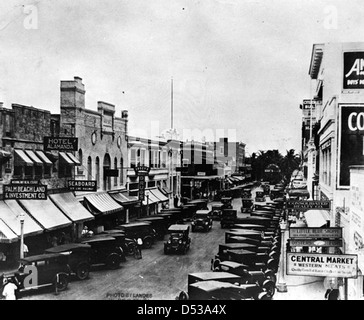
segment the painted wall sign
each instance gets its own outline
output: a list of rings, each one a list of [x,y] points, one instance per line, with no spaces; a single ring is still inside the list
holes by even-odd
[[[340,227],[326,228],[302,228],[298,227],[298,228],[291,227],[290,229],[289,227],[289,237],[295,239],[310,239],[308,238],[315,239],[319,238],[330,239],[335,239],[342,238],[342,228]]]
[[[339,105],[339,148],[338,157],[339,161],[338,172],[338,187],[350,187],[350,173],[349,166],[356,165],[362,165],[364,162],[364,105]]]
[[[326,209],[330,210],[331,205],[331,201],[307,200],[288,200],[286,204],[287,209],[295,209],[310,210],[314,209],[321,210]]]
[[[364,89],[364,52],[344,52],[343,61],[344,66],[343,73],[343,89]]]
[[[4,185],[3,188],[3,192],[4,200],[18,199],[19,200],[23,199],[24,200],[47,200],[47,187],[46,185],[34,184],[11,184],[9,185]]]
[[[78,138],[68,137],[44,137],[43,144],[44,150],[47,151],[53,151],[51,150],[60,151],[78,151]]]
[[[358,255],[346,255],[324,254],[302,253],[286,253],[286,272],[288,275],[311,276],[318,276],[323,277],[327,276],[334,277],[353,278],[357,278],[358,268]]]
[[[97,181],[95,180],[68,180],[68,190],[73,191],[77,191],[96,192],[97,190]]]
[[[289,239],[289,245],[293,247],[342,247],[342,240],[324,240],[306,239]]]

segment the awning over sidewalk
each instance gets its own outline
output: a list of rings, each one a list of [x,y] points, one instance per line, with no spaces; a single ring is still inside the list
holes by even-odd
[[[83,206],[81,204],[70,191],[66,193],[62,193],[49,195],[49,197],[54,203],[71,221],[76,222],[82,222],[92,220],[94,219],[94,216]]]
[[[162,202],[164,202],[169,201],[168,197],[165,196],[159,189],[155,188],[156,189],[150,189],[151,192]]]
[[[25,150],[25,152],[30,159],[32,160],[35,165],[43,165],[43,163],[35,153],[31,150]]]
[[[40,234],[45,230],[35,221],[29,215],[29,214],[24,211],[16,200],[6,200],[4,201],[0,201],[0,217],[11,229],[17,236],[21,237],[21,229],[19,216],[23,213],[24,219],[24,236],[30,236]]]
[[[0,243],[11,243],[16,242],[19,240],[17,235],[8,227],[4,221],[0,219]]]
[[[290,196],[305,197],[309,198],[310,195],[307,189],[289,189],[288,191],[288,195]]]
[[[14,151],[15,155],[15,163],[19,165],[33,166],[33,161],[26,155],[24,151],[19,149],[15,149]]]
[[[160,200],[150,191],[152,190],[145,190],[145,197],[142,203],[144,204],[142,205],[146,205],[150,204],[148,205],[154,204],[160,202]],[[149,200],[148,198],[149,196]]]
[[[110,214],[122,211],[123,207],[114,200],[109,194],[105,192],[106,193],[98,193],[87,195],[84,198],[84,204],[89,211],[95,216],[104,215]]]
[[[116,201],[120,204],[125,206],[130,205],[137,204],[139,201],[137,197],[133,196],[129,196],[127,191],[125,191],[123,192],[109,193],[110,196]]]
[[[42,160],[45,165],[51,165],[53,164],[44,153],[43,151],[39,150],[37,150],[36,153],[38,157]]]
[[[325,210],[309,210],[304,213],[304,214],[307,224],[308,227],[322,227],[326,226],[329,220],[330,220],[329,215],[329,213]]]
[[[52,201],[48,198],[47,200],[18,200],[24,207],[31,216],[43,227],[48,230],[53,230],[62,228],[70,226],[73,222],[57,208]]]

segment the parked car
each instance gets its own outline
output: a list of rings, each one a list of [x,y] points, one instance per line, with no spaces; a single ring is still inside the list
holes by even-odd
[[[102,264],[106,265],[109,269],[117,269],[122,261],[126,261],[125,254],[122,248],[116,238],[108,235],[96,235],[91,237],[83,239],[81,243],[87,244],[91,246],[91,265],[97,265]]]
[[[249,198],[242,198],[241,214],[242,213],[248,213],[252,211],[254,206],[254,204],[253,199]]]
[[[199,206],[198,204],[194,204],[188,203],[181,206],[182,211],[182,215],[184,219],[191,219],[196,212],[198,209],[199,211]]]
[[[257,189],[255,193],[256,194],[255,198],[255,202],[265,202],[266,198],[265,194],[263,189]]]
[[[243,188],[241,197],[244,198],[250,198],[252,197],[252,193],[251,188]]]
[[[213,204],[212,205],[212,210],[211,208],[212,213],[211,215],[213,220],[220,220],[221,218],[223,208],[224,210],[225,205],[221,203],[215,203]]]
[[[194,199],[196,200],[191,200],[186,203],[188,204],[192,204],[197,206],[197,210],[207,210],[208,208],[208,200],[206,199]]]
[[[126,256],[127,255],[133,255],[135,251],[136,242],[135,239],[130,238],[126,237],[125,232],[119,229],[108,229],[110,230],[105,230],[99,233],[99,235],[108,235],[115,238],[117,242],[118,245],[121,246]]]
[[[232,261],[223,261],[213,270],[216,272],[225,272],[237,275],[241,277],[241,284],[258,284],[269,296],[271,299],[275,293],[275,283],[276,277],[274,276],[272,277],[269,273],[267,274],[262,271],[250,271],[246,265]]]
[[[67,257],[67,262],[70,268],[71,274],[76,276],[80,280],[84,280],[88,278],[90,270],[91,264],[91,246],[87,244],[75,243],[71,243],[49,248],[45,250],[45,253],[61,253]]]
[[[157,236],[157,234],[149,222],[130,222],[132,223],[123,224],[116,227],[116,229],[119,229],[124,231],[125,232],[125,236],[132,239],[136,239],[141,238],[143,242],[143,248],[147,248],[145,249],[151,248]]]
[[[167,223],[167,221],[162,217],[157,217],[153,215],[151,216],[145,217],[137,219],[136,221],[139,222],[149,222],[153,229],[155,230],[156,234],[156,238],[160,240],[163,240],[168,228]]]
[[[233,208],[232,203],[232,197],[222,197],[220,201],[221,201],[222,204],[224,204],[224,209],[231,209]]]
[[[188,292],[181,291],[177,299],[182,300],[240,300],[253,299],[258,300],[265,299],[269,299],[268,295],[263,290],[258,284],[242,284],[242,278],[239,276],[231,273],[223,272],[202,272],[200,273],[188,274]]]
[[[39,255],[29,256],[20,260],[20,266],[18,270],[13,272],[5,273],[4,277],[16,284],[18,288],[17,294],[23,293],[32,290],[52,286],[58,291],[63,291],[67,289],[69,281],[69,276],[71,272],[70,267],[68,264],[68,258],[66,255],[59,253],[48,253]],[[35,270],[27,269],[35,267],[37,272],[35,277],[30,282],[28,276],[32,277],[32,272]]]
[[[202,229],[207,232],[211,230],[212,228],[213,221],[211,215],[211,211],[209,210],[198,210],[194,216],[193,216],[191,224],[191,228],[192,232],[196,231],[198,229]]]
[[[224,228],[232,226],[235,222],[237,217],[237,210],[231,209],[225,209],[222,211],[220,225],[221,223],[221,228]]]
[[[168,230],[169,236],[168,240],[164,244],[164,254],[168,254],[172,252],[179,252],[184,254],[188,253],[187,252],[190,248],[191,243],[191,239],[189,236],[189,228],[191,228],[187,225],[181,225],[177,224],[175,225],[171,225]]]

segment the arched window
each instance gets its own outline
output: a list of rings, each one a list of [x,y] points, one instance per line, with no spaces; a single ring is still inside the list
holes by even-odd
[[[117,163],[118,165],[117,161],[117,157],[115,157],[114,160],[114,169],[117,170]],[[117,186],[118,182],[117,179],[118,181],[118,177],[114,177],[114,186]]]
[[[92,160],[91,156],[89,156],[87,162],[87,176],[88,178],[86,179],[90,180],[94,180],[92,178]]]
[[[79,149],[78,154],[78,159],[80,163],[80,166],[77,167],[77,174],[83,174],[83,154],[82,149]]]
[[[103,166],[103,171],[104,175],[103,176],[103,190],[110,190],[111,188],[111,177],[105,175],[105,171],[108,169],[111,169],[111,161],[110,156],[107,152],[104,157]]]
[[[124,174],[124,169],[123,158],[121,158],[120,161],[120,185],[122,186],[124,182],[123,176]]]
[[[96,169],[96,174],[97,188],[99,189],[101,187],[100,184],[100,162],[99,157],[96,157],[96,161],[95,165]]]

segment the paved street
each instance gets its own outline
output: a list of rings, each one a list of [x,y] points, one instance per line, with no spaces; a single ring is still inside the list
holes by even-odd
[[[217,253],[218,248],[218,244],[224,242],[225,229],[221,229],[219,221],[214,221],[212,230],[208,233],[202,232],[198,232],[190,233],[191,241],[191,249],[186,255],[178,254],[165,255],[163,251],[163,241],[156,242],[152,248],[143,250],[143,260],[137,260],[132,257],[128,257],[126,262],[121,265],[120,269],[114,270],[97,269],[90,273],[90,279],[83,281],[71,281],[67,290],[56,295],[49,291],[38,291],[33,294],[22,297],[23,300],[28,299],[39,299],[76,300],[80,299],[85,300],[118,299],[147,299],[166,300],[175,299],[181,290],[187,290],[187,277],[189,273],[198,272],[209,271],[211,258]],[[238,210],[239,215],[241,203],[240,199],[234,199],[233,204],[234,208]]]

